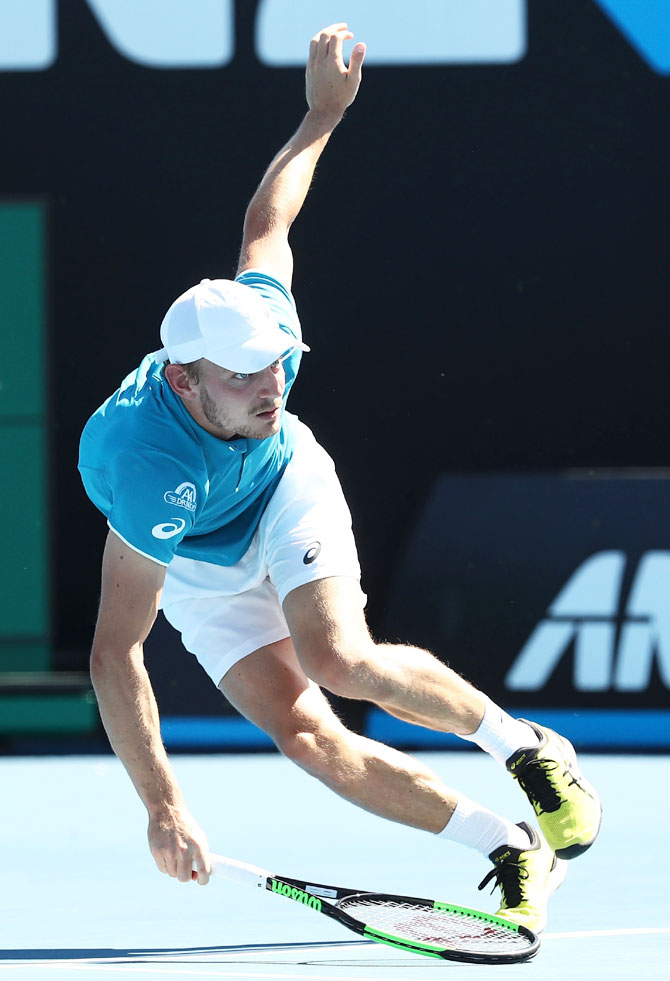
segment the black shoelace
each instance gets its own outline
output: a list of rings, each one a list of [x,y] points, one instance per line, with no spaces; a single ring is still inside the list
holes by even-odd
[[[551,772],[557,769],[559,765],[555,760],[547,759],[530,759],[517,775],[518,783],[529,798],[537,813],[551,813],[557,811],[563,801],[551,780]]]
[[[511,860],[506,860],[491,870],[478,886],[478,890],[482,890],[495,878],[495,882],[492,891],[499,885],[503,901],[503,907],[512,908],[519,906],[523,899],[522,881],[527,879],[529,874],[525,867]]]

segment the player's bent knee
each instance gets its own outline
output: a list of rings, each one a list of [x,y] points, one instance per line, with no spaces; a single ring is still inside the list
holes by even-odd
[[[347,741],[348,731],[342,725],[338,731],[329,729],[317,730],[304,730],[284,733],[276,742],[283,755],[310,774],[328,783],[332,783],[337,769],[337,761],[342,754],[343,748]]]
[[[378,669],[375,644],[371,639],[369,644],[328,643],[321,645],[314,645],[300,654],[303,667],[309,677],[321,687],[332,693],[346,698],[363,699],[370,697],[370,692],[377,689],[380,673]]]

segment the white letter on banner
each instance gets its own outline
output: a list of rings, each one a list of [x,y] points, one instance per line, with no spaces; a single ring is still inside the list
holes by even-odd
[[[549,616],[538,624],[508,672],[505,680],[506,688],[517,690],[538,690],[543,687],[571,644],[576,639],[575,684],[578,690],[597,691],[609,687],[612,669],[616,630],[613,621],[618,613],[622,580],[626,561],[625,553],[617,551],[603,551],[590,557],[580,565],[549,607]]]
[[[653,662],[656,656],[660,676],[666,687],[670,687],[670,551],[648,551],[640,561],[630,593],[626,613],[627,620],[622,629],[615,675],[615,688],[620,691],[641,691],[647,689],[651,680]]]
[[[583,562],[560,592],[549,607],[549,615],[557,617],[616,617],[619,607],[621,586],[626,560],[625,553],[617,551],[605,551],[595,554]]]
[[[55,60],[57,48],[56,0],[0,0],[0,71],[14,71],[43,70],[50,67]]]
[[[356,39],[367,42],[369,49],[366,63],[391,65],[428,64],[510,63],[520,60],[526,53],[526,0],[260,0],[256,25],[256,50],[259,60],[270,66],[304,66],[308,40],[324,25],[345,20],[355,33]]]
[[[209,68],[223,66],[231,60],[234,50],[234,0],[189,0],[178,3],[167,3],[163,0],[86,0],[112,46],[132,62],[155,68]]]

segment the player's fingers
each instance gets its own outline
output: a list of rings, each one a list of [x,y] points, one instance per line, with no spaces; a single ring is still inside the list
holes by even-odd
[[[198,848],[194,853],[191,865],[191,879],[200,886],[206,886],[212,871],[212,862],[209,856],[209,851]]]
[[[344,68],[344,64],[342,52],[344,42],[354,37],[353,32],[345,28],[335,32],[330,38],[328,52],[329,56],[334,59],[336,63],[339,67]]]
[[[180,882],[187,882],[191,881],[191,873],[194,866],[194,860],[191,848],[185,848],[179,851],[176,861],[176,876]]]
[[[328,51],[329,35],[323,32],[317,37],[316,60],[319,61],[323,61],[327,56]]]
[[[347,22],[339,22],[325,27],[315,34],[313,40],[318,42],[323,37],[327,38],[340,31],[347,29]]]
[[[193,859],[191,877],[193,881],[197,881],[199,885],[206,885],[209,881],[211,873],[211,861],[208,854],[200,851]]]
[[[345,41],[353,39],[353,32],[340,32],[331,42],[329,49],[329,54],[333,59],[336,66],[342,74],[347,71],[343,55],[343,45]]]
[[[366,45],[363,43],[357,43],[352,50],[349,61],[349,75],[356,84],[359,84],[362,76],[362,67],[366,53]]]
[[[315,56],[319,59],[325,59],[331,53],[337,53],[336,46],[339,42],[340,50],[342,41],[353,36],[352,32],[348,31],[346,23],[340,23],[331,25],[323,29],[314,37],[312,43],[316,42],[316,51]]]

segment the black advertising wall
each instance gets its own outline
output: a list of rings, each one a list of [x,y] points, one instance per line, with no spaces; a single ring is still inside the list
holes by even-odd
[[[625,552],[626,586],[646,554],[667,549],[666,488],[657,474],[648,498],[618,498],[630,485],[612,483],[611,534],[563,557],[550,528],[562,537],[563,472],[594,469],[594,495],[607,486],[602,470],[667,466],[668,262],[668,109],[670,105],[669,13],[654,0],[515,0],[507,5],[523,18],[523,51],[506,59],[373,62],[374,30],[361,93],[323,156],[312,191],[292,234],[296,265],[294,287],[309,353],[290,402],[334,456],[353,511],[374,632],[433,644],[462,671],[504,687],[506,670],[478,661],[497,633],[510,666],[571,575],[594,554]],[[259,57],[257,27],[272,5],[245,0],[223,4],[235,28],[225,65],[192,68],[143,64],[112,37],[101,0],[55,2],[57,48],[43,68],[12,68],[0,38],[0,90],[4,137],[0,165],[1,202],[41,202],[46,216],[45,263],[48,381],[50,604],[52,664],[59,669],[84,669],[95,617],[104,522],[84,496],[76,471],[78,435],[88,415],[158,341],[159,322],[173,297],[202,277],[234,273],[244,208],[268,161],[294,129],[303,111],[303,70]],[[468,626],[472,596],[460,608],[462,634],[443,630],[445,614],[414,590],[427,526],[434,538],[428,579],[442,598],[469,549],[489,549],[474,510],[503,485],[511,506],[490,527],[515,526],[488,554],[487,637],[474,637]],[[514,690],[515,704],[646,705],[641,695],[604,700],[603,689],[585,695],[557,682],[554,700]],[[517,548],[525,557],[513,573],[514,616],[504,604],[495,570]],[[415,48],[426,16],[426,45],[435,1],[405,5]],[[538,486],[520,476],[552,482],[536,527],[520,521]],[[667,705],[668,669],[653,655],[651,706]],[[541,541],[546,587],[536,588],[532,548]],[[356,12],[381,5],[342,3],[342,16],[357,31]],[[639,505],[647,523],[638,541],[627,519]],[[571,670],[572,647],[556,667],[556,678]],[[634,15],[646,6],[653,28]],[[483,597],[481,582],[465,585]]]
[[[567,471],[560,474],[486,474],[438,477],[406,541],[386,608],[383,631],[391,637],[413,636],[418,644],[437,650],[484,690],[495,692],[500,701],[524,715],[549,714],[581,740],[599,745],[670,745],[670,728],[667,710],[670,667],[670,473]]]

